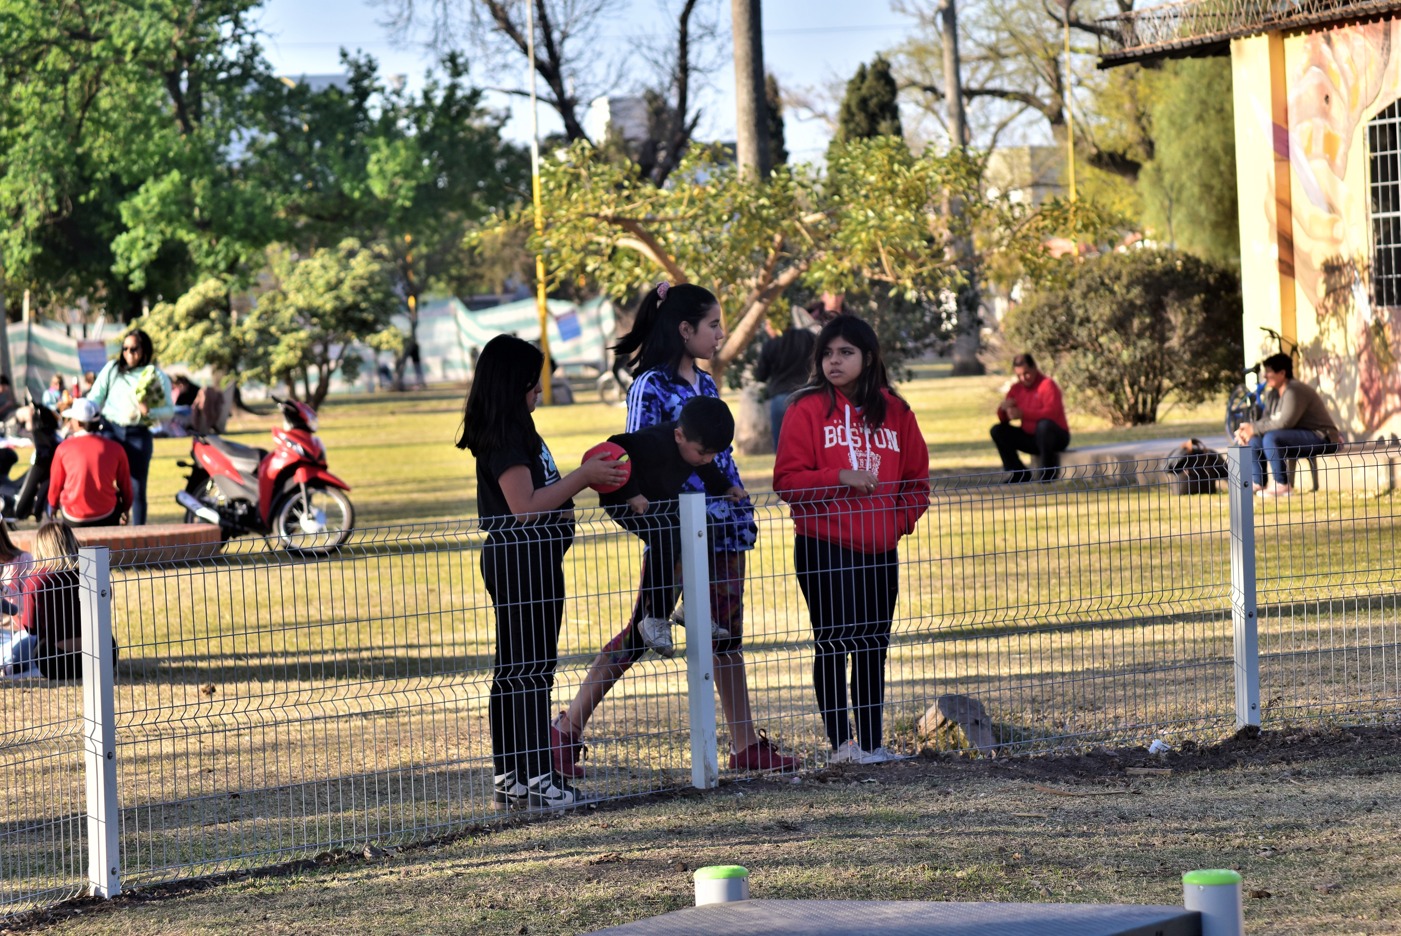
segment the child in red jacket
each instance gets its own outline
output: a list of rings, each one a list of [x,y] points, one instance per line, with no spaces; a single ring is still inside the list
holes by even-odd
[[[795,395],[784,418],[774,467],[773,488],[790,506],[796,529],[795,568],[809,611],[815,639],[814,686],[832,750],[831,762],[871,764],[897,759],[882,743],[885,665],[898,589],[897,540],[910,532],[929,504],[928,450],[910,406],[890,388],[876,333],[866,322],[842,314],[823,328],[816,343],[814,383]],[[847,657],[851,657],[851,708],[856,724],[855,736],[848,718]]]

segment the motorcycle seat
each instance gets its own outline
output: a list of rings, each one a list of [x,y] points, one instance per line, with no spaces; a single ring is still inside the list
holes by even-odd
[[[217,435],[208,435],[205,439],[211,446],[219,450],[242,471],[251,474],[255,474],[258,466],[267,454],[267,450],[245,445],[231,441]]]

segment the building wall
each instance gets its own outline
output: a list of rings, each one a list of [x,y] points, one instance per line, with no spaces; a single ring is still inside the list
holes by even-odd
[[[1401,432],[1401,308],[1373,308],[1368,288],[1371,247],[1366,134],[1367,122],[1401,96],[1401,18],[1286,36],[1278,34],[1239,39],[1232,43],[1247,365],[1277,349],[1260,327],[1267,326],[1298,342],[1302,358],[1299,376],[1322,390],[1349,437],[1362,440]]]

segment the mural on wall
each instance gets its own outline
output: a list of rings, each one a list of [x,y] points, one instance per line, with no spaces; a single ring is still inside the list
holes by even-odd
[[[1374,306],[1369,286],[1372,245],[1367,157],[1367,122],[1401,96],[1401,20],[1357,25],[1305,35],[1287,41],[1288,149],[1292,178],[1292,236],[1302,355],[1308,375],[1324,388],[1356,438],[1401,430],[1401,307]],[[1317,331],[1311,338],[1306,323],[1310,309],[1316,317]]]

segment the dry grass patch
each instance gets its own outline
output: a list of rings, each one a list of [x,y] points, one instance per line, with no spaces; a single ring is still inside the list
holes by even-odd
[[[49,914],[53,934],[284,933],[337,936],[346,932],[574,934],[687,906],[692,902],[691,871],[706,864],[739,862],[750,868],[755,898],[1179,903],[1181,872],[1199,867],[1236,867],[1246,879],[1248,932],[1380,934],[1401,932],[1401,852],[1395,846],[1401,812],[1401,734],[1380,730],[1284,732],[1151,758],[1140,749],[1100,750],[1082,756],[973,761],[946,755],[881,767],[808,773],[799,779],[728,782],[715,792],[667,795],[536,822],[510,822],[447,842],[364,858],[327,857],[280,874],[157,891]],[[1133,775],[1128,767],[1170,767],[1171,775]]]

